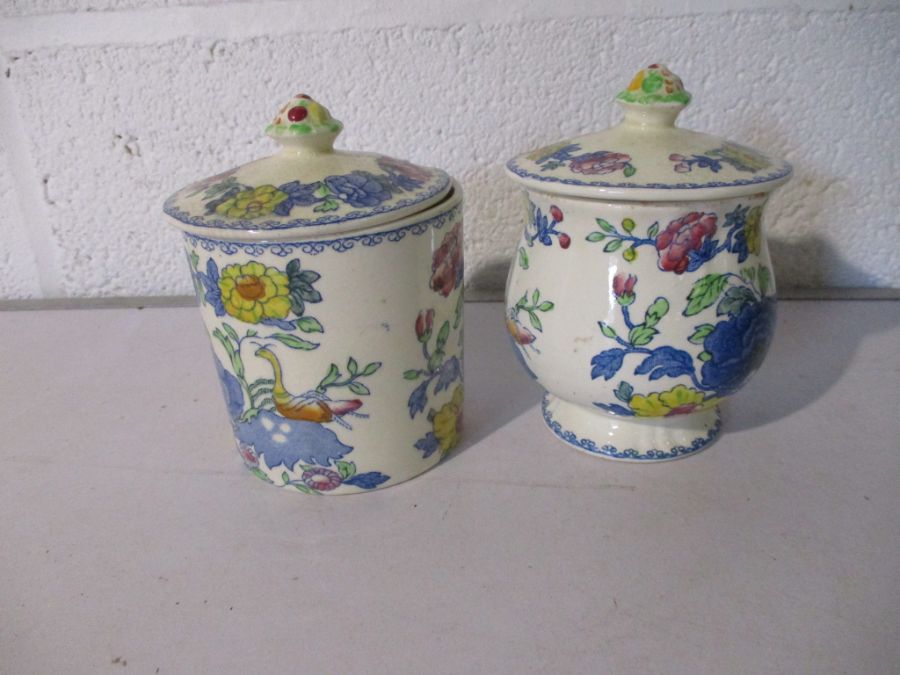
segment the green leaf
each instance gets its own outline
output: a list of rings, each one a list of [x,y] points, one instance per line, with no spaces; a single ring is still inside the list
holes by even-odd
[[[539,303],[540,297],[540,293],[539,289],[535,289],[532,294],[532,305],[536,305]]]
[[[632,165],[630,164],[631,163],[627,164],[623,171],[623,173],[625,177],[629,177],[633,176],[636,172],[636,168]]]
[[[637,257],[637,252],[633,244],[623,252],[623,258],[628,262],[633,262]]]
[[[698,355],[698,359],[701,361],[706,362],[710,360],[711,360],[712,356],[709,352],[705,351],[703,351]]]
[[[282,483],[286,484],[290,483],[290,476],[287,471],[283,471],[281,475]]]
[[[431,355],[428,362],[428,368],[429,372],[434,372],[441,367],[445,354],[443,351],[438,350]]]
[[[272,335],[270,337],[279,341],[290,348],[304,350],[313,350],[317,348],[319,344],[308,341],[287,333],[277,333]]]
[[[293,486],[299,491],[305,494],[314,495],[320,494],[304,484],[300,483],[294,483]]]
[[[538,305],[537,310],[544,312],[551,311],[556,305],[551,301],[545,301]]]
[[[312,209],[315,212],[327,212],[339,209],[339,204],[337,201],[330,198],[329,197]]]
[[[586,238],[587,241],[592,242],[598,242],[604,240],[606,236],[603,232],[591,232]]]
[[[305,310],[305,304],[299,290],[291,290],[288,295],[291,305],[291,311],[298,316],[302,316]]]
[[[342,480],[348,479],[356,473],[356,467],[355,463],[347,461],[337,461],[335,465]]]
[[[407,380],[415,380],[419,378],[420,374],[419,370],[411,370],[404,371],[403,377]]]
[[[607,221],[601,218],[597,218],[596,221],[597,225],[604,231],[608,233],[612,233],[615,232],[615,228]]]
[[[627,404],[633,396],[633,387],[627,381],[621,381],[613,394],[621,401]]]
[[[272,482],[268,475],[263,471],[257,467],[251,468],[251,473],[252,473],[259,478],[264,481],[270,483]]]
[[[331,195],[332,193],[331,191],[325,183],[321,183],[317,189],[313,192],[313,196],[320,198],[325,198]]]
[[[763,265],[759,265],[758,277],[760,292],[762,296],[766,296],[771,284],[771,274],[769,268]]]
[[[743,286],[735,286],[728,289],[716,309],[716,315],[721,316],[727,314],[731,316],[737,316],[745,305],[756,301],[756,297],[754,293],[750,288]]]
[[[684,316],[692,316],[697,314],[710,306],[716,301],[723,290],[727,282],[727,277],[723,274],[713,274],[706,275],[694,283],[687,299],[688,303],[683,313]]]
[[[349,357],[347,364],[347,370],[350,375],[353,376],[357,375],[358,371],[358,364],[354,357]]]
[[[609,338],[616,338],[617,334],[615,330],[608,324],[604,322],[600,321],[599,324],[601,331],[603,335]]]
[[[438,351],[442,350],[446,343],[449,336],[450,328],[450,324],[449,319],[448,321],[444,321],[437,336],[436,343],[436,348]]]
[[[255,330],[250,329],[252,330],[247,331],[247,337],[254,337],[258,335],[258,332]]]
[[[629,234],[633,232],[636,226],[636,224],[634,220],[630,218],[625,218],[622,222],[622,228]]]
[[[332,384],[338,380],[340,373],[340,371],[336,364],[332,363],[329,368],[325,377],[320,381],[319,386],[321,388],[327,387],[327,386]]]
[[[689,341],[694,344],[702,344],[706,336],[707,336],[714,330],[715,326],[712,324],[707,323],[705,324],[701,324],[695,327],[694,333],[689,337]]]
[[[630,330],[628,338],[630,343],[636,346],[642,346],[650,343],[654,336],[659,332],[654,328],[640,324]]]
[[[296,326],[298,330],[307,333],[324,333],[324,328],[317,318],[309,316],[300,317],[296,322]]]
[[[381,367],[382,363],[380,362],[371,362],[364,368],[361,374],[363,376],[368,376],[373,374]]]
[[[740,269],[740,275],[742,279],[748,282],[753,283],[756,277],[756,269],[752,267],[749,267]]]
[[[535,312],[529,311],[528,314],[531,325],[538,331],[542,331],[542,323],[540,319]]]
[[[194,269],[197,269],[199,261],[199,256],[193,249],[190,253],[189,257],[191,265]]]
[[[658,222],[654,222],[648,229],[647,238],[651,239],[655,239],[657,235],[659,230],[659,226]]]
[[[293,259],[286,264],[285,271],[289,278],[291,280],[299,275],[301,271],[301,263],[299,259]]]
[[[623,243],[621,239],[613,239],[605,245],[603,250],[606,252],[613,252],[617,250],[621,247]]]
[[[658,297],[647,309],[645,313],[645,325],[652,328],[657,325],[662,318],[668,313],[670,307],[668,301],[662,297]]]
[[[358,381],[354,381],[349,384],[348,387],[354,394],[361,395],[367,395],[371,393],[369,388],[364,384]]]
[[[524,247],[520,247],[518,251],[518,258],[519,264],[521,268],[527,270],[529,267],[529,261],[527,253]]]

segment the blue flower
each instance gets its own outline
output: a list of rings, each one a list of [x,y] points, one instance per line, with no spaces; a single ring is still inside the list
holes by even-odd
[[[358,170],[346,175],[338,176],[331,176],[325,179],[325,183],[334,195],[343,201],[354,207],[372,207],[390,199],[392,195],[389,182],[384,179],[368,172]]]
[[[313,194],[323,186],[321,181],[305,184],[295,180],[284,184],[278,187],[278,190],[288,195],[288,199],[283,201],[276,206],[273,212],[277,215],[284,216],[288,216],[293,206],[310,206],[324,199]]]
[[[216,316],[223,316],[226,314],[219,285],[219,273],[217,265],[211,257],[207,262],[206,273],[198,271],[196,274],[204,289],[204,300],[214,308]]]
[[[704,340],[704,349],[711,356],[701,368],[701,378],[704,386],[715,391],[717,395],[727,395],[737,390],[760,365],[770,344],[774,329],[775,319],[775,301],[771,298],[766,298],[761,301],[746,303],[738,313],[726,321],[719,322]]]
[[[345,485],[352,485],[364,489],[374,489],[389,479],[389,476],[376,471],[361,474],[357,474],[343,481]]]
[[[440,446],[438,439],[432,431],[429,431],[425,436],[414,443],[415,448],[422,452],[422,457],[427,458],[437,451]]]

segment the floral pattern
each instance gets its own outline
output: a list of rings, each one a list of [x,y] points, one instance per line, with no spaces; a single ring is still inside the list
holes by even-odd
[[[506,322],[507,330],[513,342],[516,356],[520,363],[531,376],[536,379],[535,374],[528,363],[531,354],[528,352],[541,353],[535,343],[539,337],[533,330],[539,333],[543,332],[543,324],[540,314],[552,311],[555,306],[554,302],[542,299],[540,290],[536,289],[530,293],[527,289],[523,295],[508,312]],[[523,313],[527,318],[529,326],[526,326],[521,317]]]
[[[737,144],[725,142],[719,147],[708,151],[702,154],[694,154],[690,156],[674,153],[669,156],[669,160],[674,163],[673,170],[678,173],[690,173],[694,168],[701,169],[707,169],[714,173],[718,173],[722,168],[723,162],[731,166],[738,171],[750,173],[756,173],[770,167],[772,163],[769,159],[749,148]]]
[[[429,403],[429,392],[435,396],[449,389],[455,383],[462,380],[462,364],[460,356],[447,355],[448,345],[452,331],[456,331],[457,346],[461,348],[462,336],[461,328],[463,304],[463,296],[460,292],[453,318],[442,322],[436,334],[434,333],[435,309],[420,311],[414,323],[416,337],[421,346],[425,367],[406,370],[403,374],[405,380],[418,383],[409,396],[408,408],[411,419],[424,412]],[[461,384],[457,384],[453,391],[451,401],[437,409],[431,408],[426,416],[433,427],[424,437],[415,442],[414,446],[426,459],[439,449],[444,455],[457,444],[462,418],[462,400],[463,392]]]
[[[241,458],[252,472],[265,481],[313,495],[330,492],[343,485],[365,490],[376,488],[390,479],[380,471],[358,473],[355,463],[344,459],[354,448],[340,439],[338,430],[352,430],[350,419],[367,419],[363,400],[372,392],[365,381],[382,367],[377,361],[363,365],[350,356],[343,368],[332,362],[315,388],[295,395],[285,388],[280,349],[300,352],[317,350],[321,344],[311,338],[326,333],[323,324],[306,313],[307,303],[319,303],[323,298],[313,285],[321,278],[317,272],[302,269],[299,259],[290,260],[283,271],[256,261],[227,265],[220,271],[211,257],[201,271],[197,251],[189,251],[189,260],[201,304],[211,307],[217,317],[232,316],[247,326],[243,330],[224,320],[211,333],[229,359],[227,368],[216,358],[217,369]],[[248,380],[247,357],[268,361],[272,376]],[[279,330],[260,333],[259,326],[271,326]]]
[[[658,221],[651,224],[643,237],[635,235],[637,224],[632,218],[624,218],[621,223],[621,230],[602,218],[595,219],[600,230],[587,234],[586,241],[594,243],[604,242],[604,251],[611,253],[622,249],[622,256],[628,262],[632,262],[638,258],[638,249],[644,246],[652,246],[657,252],[659,270],[680,274],[696,271],[705,263],[724,251],[736,254],[739,263],[743,263],[750,254],[759,255],[761,243],[761,206],[748,207],[738,204],[735,209],[725,215],[725,221],[720,230],[718,217],[716,213],[691,212],[673,220],[661,231]],[[721,241],[717,238],[717,234],[724,234]]]
[[[538,155],[534,161],[541,166],[542,171],[553,170],[567,165],[571,172],[586,175],[603,175],[622,171],[625,177],[632,177],[638,171],[631,162],[631,155],[604,150],[578,154],[581,150],[581,146],[577,142],[560,146],[550,146],[545,154]]]
[[[449,297],[450,293],[461,285],[463,278],[463,263],[462,224],[458,222],[445,234],[441,244],[434,253],[432,259],[432,275],[430,281],[430,288],[444,297]]]
[[[650,382],[663,378],[687,378],[692,383],[690,387],[680,383],[667,390],[636,395],[632,383],[622,380],[614,392],[620,403],[598,402],[594,405],[615,414],[657,417],[691,413],[714,406],[720,398],[735,392],[760,365],[771,341],[775,318],[775,300],[767,295],[770,284],[770,271],[763,265],[745,267],[740,273],[713,273],[704,275],[693,284],[682,313],[686,317],[694,316],[715,305],[717,317],[725,317],[714,324],[704,323],[696,326],[688,341],[703,348],[696,357],[682,349],[667,345],[652,347],[659,334],[658,326],[669,312],[670,302],[660,295],[645,308],[643,321],[637,322],[632,318],[631,309],[637,299],[637,277],[617,275],[612,285],[622,316],[622,323],[627,333],[604,321],[598,322],[602,335],[618,343],[616,347],[602,351],[591,358],[591,378],[610,380],[624,367],[625,359],[639,357],[632,374],[646,377]]]
[[[288,216],[296,206],[314,206],[313,211],[321,213],[338,210],[342,204],[356,208],[368,208],[377,206],[392,199],[395,194],[414,192],[435,176],[432,172],[405,162],[386,157],[379,157],[377,161],[382,173],[358,170],[345,174],[328,176],[322,180],[306,183],[296,180],[277,186],[272,185],[250,186],[239,183],[230,175],[226,176],[220,184],[198,184],[198,189],[202,187],[205,195],[215,195],[205,203],[206,215],[216,214],[231,218],[252,220],[266,215]]]

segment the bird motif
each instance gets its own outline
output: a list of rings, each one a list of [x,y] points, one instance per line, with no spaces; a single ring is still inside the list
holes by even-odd
[[[281,364],[276,355],[266,347],[260,347],[254,354],[268,361],[272,365],[274,376],[274,383],[272,391],[272,398],[277,412],[285,418],[322,424],[328,423],[333,421],[349,428],[348,424],[339,418],[350,413],[359,416],[365,416],[354,412],[364,404],[358,399],[334,401],[323,393],[312,390],[299,395],[293,395],[284,388]]]

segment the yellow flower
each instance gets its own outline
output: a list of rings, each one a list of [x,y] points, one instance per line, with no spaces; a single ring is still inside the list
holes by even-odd
[[[463,390],[462,385],[457,385],[453,393],[451,401],[443,406],[433,417],[433,427],[435,436],[438,440],[441,453],[445,454],[458,444],[460,435],[462,418]]]
[[[753,255],[758,255],[760,251],[760,226],[762,210],[761,206],[755,206],[749,212],[747,216],[744,230],[748,249]]]
[[[242,191],[218,205],[215,210],[218,214],[234,218],[246,218],[251,219],[271,213],[279,203],[288,198],[287,194],[270,185],[264,185],[256,188]]]
[[[285,319],[291,308],[287,275],[273,267],[268,267],[258,262],[253,261],[244,265],[238,264],[228,265],[222,270],[218,285],[221,292],[223,304],[227,313],[236,318],[247,323],[257,323],[264,318]]]
[[[705,409],[715,405],[719,399],[706,399],[703,393],[682,385],[677,385],[670,390],[659,393],[653,393],[647,396],[633,395],[628,404],[637,416],[648,417],[659,417],[690,413]]]

